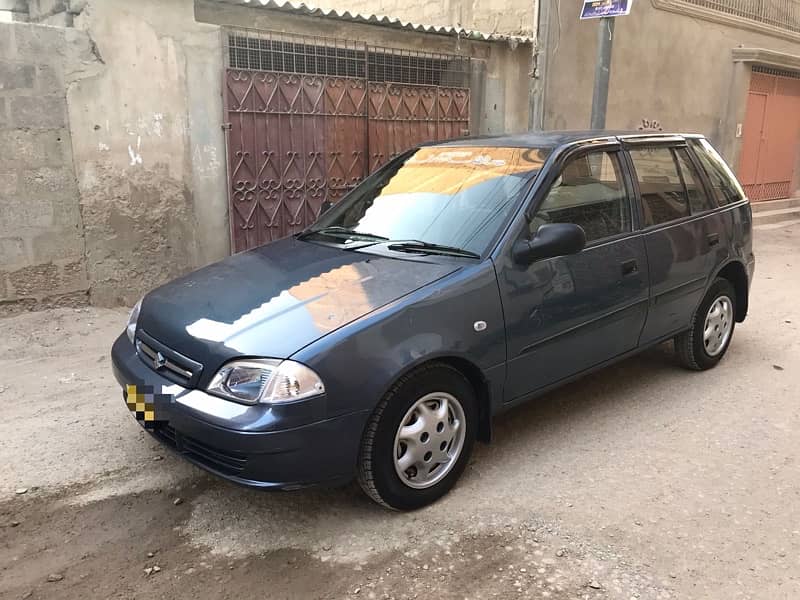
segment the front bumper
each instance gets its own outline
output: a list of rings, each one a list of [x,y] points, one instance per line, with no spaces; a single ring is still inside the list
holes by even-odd
[[[367,410],[327,419],[325,413],[326,399],[322,397],[274,407],[266,405],[247,406],[212,396],[200,390],[184,388],[167,379],[143,363],[124,332],[115,342],[112,349],[112,364],[115,377],[122,386],[127,399],[128,385],[151,392],[154,418],[144,424],[155,437],[193,463],[221,477],[239,484],[259,488],[292,489],[319,484],[344,482],[354,477],[360,439],[368,414]]]

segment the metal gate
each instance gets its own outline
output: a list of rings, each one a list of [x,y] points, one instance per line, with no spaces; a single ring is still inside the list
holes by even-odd
[[[230,220],[232,252],[238,252],[290,235],[313,223],[325,201],[334,203],[368,174],[408,148],[422,142],[462,136],[469,133],[469,87],[470,61],[468,57],[370,47],[359,43],[265,32],[237,30],[227,33],[227,67],[225,73],[224,98],[227,136]]]
[[[785,198],[790,195],[800,148],[800,75],[755,67],[752,74],[743,130],[743,141],[739,172],[739,177],[750,199],[756,201]]]

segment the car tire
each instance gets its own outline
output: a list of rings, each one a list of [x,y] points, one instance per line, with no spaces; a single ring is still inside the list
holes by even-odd
[[[402,376],[380,401],[370,418],[362,438],[358,461],[358,482],[366,494],[381,505],[394,510],[414,510],[435,502],[451,489],[467,465],[476,438],[478,414],[476,396],[473,387],[460,371],[444,363],[431,363]],[[413,465],[403,472],[403,467],[412,461]]]
[[[717,278],[709,289],[693,316],[690,328],[674,338],[674,343],[679,362],[687,369],[698,371],[710,369],[717,365],[726,353],[731,342],[735,327],[736,303],[736,294],[732,285],[727,279]]]

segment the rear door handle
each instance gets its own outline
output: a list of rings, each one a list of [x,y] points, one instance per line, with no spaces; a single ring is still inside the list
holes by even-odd
[[[712,233],[707,236],[708,241],[710,246],[714,246],[720,243],[720,235],[717,233]]]
[[[631,259],[621,263],[622,276],[627,276],[632,275],[638,272],[638,263],[636,259]]]

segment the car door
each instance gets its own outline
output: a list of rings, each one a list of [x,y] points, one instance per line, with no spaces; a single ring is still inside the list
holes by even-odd
[[[524,235],[529,240],[543,223],[576,223],[586,231],[587,247],[578,254],[540,260],[529,265],[517,264],[506,252],[496,265],[506,321],[508,362],[505,398],[507,402],[518,401],[546,387],[635,348],[646,317],[648,285],[644,242],[634,223],[630,183],[617,144],[611,144],[601,149],[579,150],[564,157],[526,213],[533,217],[520,226],[516,239]]]
[[[650,298],[647,320],[640,340],[643,345],[669,337],[687,328],[693,313],[704,293],[713,261],[712,253],[721,241],[723,222],[712,214],[704,215],[711,207],[683,141],[663,144],[639,143],[629,145],[627,149],[628,158],[631,162],[648,260],[650,287]]]

